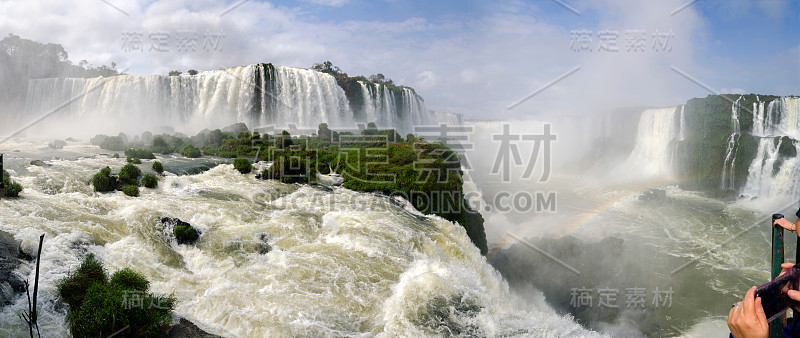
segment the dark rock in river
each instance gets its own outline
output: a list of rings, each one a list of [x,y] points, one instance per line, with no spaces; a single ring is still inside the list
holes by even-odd
[[[166,217],[162,217],[161,220],[162,224],[168,229],[172,229],[172,232],[174,235],[178,244],[192,244],[199,238],[200,232],[193,227],[192,225],[177,218]]]
[[[221,337],[219,336],[210,334],[204,331],[191,322],[181,317],[177,324],[171,326],[168,331],[163,337],[173,338],[196,337],[208,338],[215,337]]]
[[[56,140],[48,144],[48,148],[49,147],[53,149],[62,149],[68,144],[64,141],[60,140]]]
[[[0,231],[0,307],[11,304],[15,298],[24,292],[24,282],[15,272],[21,261],[19,258],[20,254],[18,249],[20,244],[14,239],[12,235],[6,232]]]
[[[662,189],[652,189],[648,191],[643,193],[639,196],[639,200],[648,201],[662,201],[666,199],[667,198],[666,191]]]

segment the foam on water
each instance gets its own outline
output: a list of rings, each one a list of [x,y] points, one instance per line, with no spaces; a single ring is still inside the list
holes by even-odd
[[[110,272],[130,266],[151,280],[151,292],[174,295],[178,300],[175,312],[208,331],[225,336],[402,336],[439,334],[537,336],[594,336],[569,318],[557,315],[549,310],[525,304],[510,292],[507,284],[471,243],[462,227],[437,217],[423,216],[407,210],[408,205],[388,198],[337,188],[288,185],[241,175],[226,163],[201,174],[189,176],[166,175],[156,189],[142,189],[140,198],[130,198],[121,193],[97,194],[85,182],[100,167],[120,168],[124,160],[101,155],[73,160],[51,161],[52,167],[30,168],[30,172],[14,175],[26,188],[21,199],[0,199],[0,229],[14,234],[27,252],[34,251],[40,233],[46,233],[42,256],[39,301],[41,330],[49,336],[68,336],[64,307],[56,301],[55,283],[77,267],[87,252],[96,253]],[[177,217],[193,224],[203,233],[196,245],[177,245],[158,220],[162,216]],[[0,313],[0,336],[22,336],[28,330],[17,316],[28,304],[21,298]],[[32,263],[24,263],[18,272],[32,281]]]

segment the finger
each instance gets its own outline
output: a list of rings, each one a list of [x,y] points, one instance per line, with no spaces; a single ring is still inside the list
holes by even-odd
[[[792,299],[800,302],[800,291],[794,290],[789,290],[787,293],[788,296]]]
[[[781,264],[781,268],[786,269],[790,269],[796,264],[792,263],[790,263],[786,262],[788,263],[783,263]]]
[[[763,323],[767,323],[767,319],[762,305],[762,301],[761,297],[757,297],[754,303],[756,316],[757,320]]]
[[[754,308],[755,294],[756,286],[752,286],[747,292],[744,298],[741,306],[742,308],[743,315],[750,316],[755,314]]]

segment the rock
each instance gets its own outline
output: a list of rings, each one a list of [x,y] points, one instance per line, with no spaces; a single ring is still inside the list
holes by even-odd
[[[181,317],[178,322],[170,327],[168,331],[164,337],[174,338],[195,337],[211,338],[212,337],[221,337],[219,336],[210,334],[204,331],[191,322]]]
[[[652,189],[648,191],[643,193],[639,196],[639,200],[646,201],[662,201],[666,199],[666,191],[662,189]]]
[[[269,253],[272,249],[268,242],[269,242],[269,238],[267,234],[261,234],[260,236],[259,251],[260,254],[265,254]]]
[[[6,232],[0,231],[0,308],[5,306],[11,304],[16,297],[21,295],[25,290],[23,280],[15,272],[20,263],[20,254],[18,249],[20,245],[13,237],[12,235]]]
[[[30,165],[42,167],[49,167],[50,165],[41,160],[34,160],[30,162]]]
[[[53,149],[62,149],[68,144],[64,141],[60,140],[56,140],[48,144],[48,148],[49,147]]]
[[[192,225],[177,218],[166,217],[162,217],[161,220],[162,224],[166,227],[171,228],[174,235],[178,244],[192,244],[199,238],[200,232],[195,229]]]

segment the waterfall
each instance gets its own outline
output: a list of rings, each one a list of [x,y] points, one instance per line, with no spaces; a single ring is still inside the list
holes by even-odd
[[[333,76],[313,70],[258,64],[227,69],[202,72],[195,75],[163,76],[137,76],[123,75],[106,78],[58,78],[29,80],[27,96],[27,113],[32,116],[40,116],[57,108],[73,99],[75,100],[58,111],[63,120],[78,123],[82,128],[92,126],[97,128],[96,132],[108,132],[108,126],[138,132],[166,125],[174,126],[178,130],[191,133],[204,128],[217,128],[242,121],[252,127],[273,125],[280,128],[293,124],[301,128],[316,129],[319,123],[326,122],[333,128],[354,128],[358,123],[375,122],[382,128],[395,128],[402,132],[411,132],[414,125],[438,123],[439,119],[428,111],[422,98],[410,88],[360,82],[363,107],[352,107],[348,95]],[[354,111],[364,111],[365,115],[357,115]]]
[[[679,141],[684,141],[686,137],[685,133],[687,129],[687,127],[685,117],[685,105],[681,105],[680,116],[680,122]]]
[[[727,141],[727,146],[725,158],[722,171],[720,189],[723,190],[728,190],[735,189],[735,164],[741,130],[740,129],[739,113],[741,96],[732,104],[731,113],[731,118],[732,132]]]
[[[754,104],[753,115],[753,135],[760,137],[758,149],[756,156],[749,166],[747,181],[742,191],[742,195],[751,198],[761,197],[766,198],[800,198],[800,142],[798,141],[800,128],[800,99],[795,97],[784,97],[773,100],[765,106],[765,102],[758,102]]]
[[[677,107],[655,109],[648,109],[643,112],[640,119],[634,148],[628,157],[616,171],[628,177],[632,174],[640,178],[670,178],[673,174],[673,143],[679,138],[680,130],[680,125],[676,118]]]

